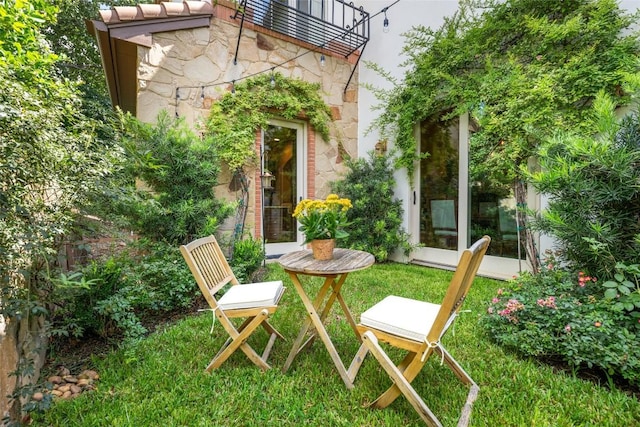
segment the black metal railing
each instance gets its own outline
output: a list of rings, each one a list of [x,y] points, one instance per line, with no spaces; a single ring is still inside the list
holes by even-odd
[[[341,0],[242,0],[239,5],[239,11],[244,14],[244,20],[295,38],[346,57],[358,50],[362,50],[369,39],[369,13],[349,2]]]

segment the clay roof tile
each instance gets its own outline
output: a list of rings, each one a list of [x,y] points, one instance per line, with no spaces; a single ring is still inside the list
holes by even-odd
[[[120,21],[126,21],[143,20],[144,18],[141,11],[138,7],[134,6],[116,6],[112,8],[114,9]]]
[[[138,7],[145,20],[146,19],[150,19],[168,17],[165,8],[160,4],[139,4]]]
[[[209,2],[205,1],[200,1],[188,0],[184,2],[187,6],[191,14],[210,14],[214,13],[214,8]]]
[[[107,9],[109,10],[101,10],[99,11],[102,21],[107,24],[117,23],[120,22],[120,21],[117,14],[115,10],[111,9]]]
[[[168,16],[172,16],[189,15],[189,9],[184,2],[179,2],[181,3],[175,2],[166,1],[161,3],[165,9]]]

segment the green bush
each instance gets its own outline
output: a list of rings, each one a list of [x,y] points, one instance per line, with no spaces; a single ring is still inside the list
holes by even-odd
[[[581,268],[605,281],[614,277],[617,263],[640,264],[640,120],[637,113],[628,116],[620,122],[616,120],[613,101],[601,95],[595,100],[592,121],[593,134],[563,132],[543,145],[538,154],[541,171],[530,175],[531,182],[536,189],[549,197],[548,207],[532,225],[556,239],[563,260],[575,268]]]
[[[593,135],[576,132],[562,132],[542,146],[538,153],[540,171],[529,175],[532,184],[540,192],[549,195],[548,207],[531,224],[555,239],[558,249],[555,255],[547,260],[547,266],[537,274],[524,273],[501,290],[491,303],[484,321],[491,335],[496,341],[525,355],[559,359],[576,368],[597,368],[611,376],[620,376],[634,385],[640,385],[640,348],[637,344],[640,334],[640,133],[640,122],[637,112],[618,122],[614,112],[614,105],[609,98],[601,94],[594,103],[594,113],[591,119]]]
[[[177,246],[142,239],[132,244],[122,253],[103,260],[94,260],[81,270],[57,282],[52,313],[52,334],[60,336],[72,336],[76,338],[92,334],[107,337],[139,338],[147,332],[143,324],[146,317],[152,316],[191,306],[201,293]],[[246,238],[235,243],[230,263],[232,269],[241,283],[249,283],[265,258],[261,239]]]
[[[342,197],[350,199],[353,207],[347,212],[348,228],[349,236],[343,239],[342,244],[353,249],[363,250],[372,253],[378,262],[386,261],[395,249],[400,249],[407,253],[411,249],[407,233],[401,228],[403,211],[401,201],[394,197],[395,182],[393,176],[393,170],[387,157],[383,156],[376,156],[372,151],[368,160],[363,158],[352,160],[347,160],[347,164],[350,169],[343,180],[332,183],[332,190]]]
[[[255,274],[259,269],[264,259],[265,255],[263,248],[263,243],[261,239],[256,239],[249,237],[235,242],[233,249],[233,255],[229,261],[229,263],[236,277],[240,283],[247,283],[252,282]]]
[[[231,214],[233,207],[215,198],[214,191],[220,170],[220,163],[214,146],[210,139],[201,139],[190,129],[182,119],[174,120],[165,113],[160,114],[156,125],[148,125],[132,119],[126,120],[127,136],[123,142],[130,161],[128,169],[131,176],[142,180],[147,189],[139,189],[136,197],[123,198],[119,205],[122,214],[129,218],[138,234],[155,240],[163,240],[176,245],[184,244],[198,236],[208,235],[214,232],[222,221]]]
[[[91,262],[84,269],[62,277],[54,281],[54,290],[50,298],[52,302],[51,315],[51,334],[55,336],[72,336],[76,338],[82,337],[87,333],[92,334],[105,329],[105,320],[96,314],[95,308],[96,304],[117,292],[122,273],[122,266],[114,257],[101,262]]]
[[[483,322],[493,339],[497,342],[524,355],[560,360],[575,368],[598,368],[610,376],[620,376],[634,385],[640,385],[640,348],[637,344],[640,334],[640,324],[637,317],[617,306],[614,300],[603,297],[602,287],[597,279],[580,272],[573,272],[563,268],[558,268],[554,259],[550,257],[546,262],[546,267],[538,274],[524,273],[500,289],[490,304]]]
[[[191,274],[183,260],[178,248],[161,243],[155,243],[144,240],[133,245],[119,255],[103,260],[94,260],[81,271],[83,286],[71,286],[57,288],[52,320],[52,330],[58,335],[81,337],[86,334],[97,334],[104,337],[122,335],[126,338],[136,338],[145,334],[146,330],[142,324],[144,316],[166,312],[190,306],[198,295],[199,291]]]

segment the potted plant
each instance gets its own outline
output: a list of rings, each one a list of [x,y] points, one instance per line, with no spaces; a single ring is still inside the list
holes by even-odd
[[[345,198],[341,198],[335,194],[331,194],[324,200],[317,200],[305,199],[299,202],[294,211],[293,216],[299,221],[301,225],[299,229],[305,236],[304,243],[310,243],[316,259],[331,259],[336,240],[348,236],[348,232],[343,229],[347,224],[346,211],[352,207],[351,201]]]

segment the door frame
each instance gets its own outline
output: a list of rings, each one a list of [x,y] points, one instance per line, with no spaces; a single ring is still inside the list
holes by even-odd
[[[411,261],[420,264],[440,268],[455,269],[462,252],[468,247],[467,242],[470,224],[469,205],[470,201],[468,168],[469,156],[469,114],[462,114],[459,118],[459,157],[458,180],[459,184],[458,193],[458,237],[457,250],[451,250],[427,247],[416,247],[411,254]],[[523,271],[530,270],[529,262],[522,260],[486,255],[483,260],[478,272],[479,275],[501,279],[509,279]],[[413,185],[413,202],[409,206],[409,227],[412,244],[419,244],[420,228],[420,205],[416,201],[421,200],[420,187],[420,165],[418,161],[414,176]],[[530,190],[527,196],[528,205],[535,209],[538,205],[538,199]],[[420,141],[420,124],[417,122],[414,133],[417,141]],[[420,146],[418,143],[416,149],[419,155]]]
[[[297,188],[296,203],[307,197],[307,163],[306,161],[308,149],[307,144],[307,124],[302,121],[283,120],[275,118],[269,120],[269,125],[284,127],[296,130],[296,142],[297,146],[296,155],[297,169],[296,184]],[[270,257],[291,252],[302,249],[304,239],[303,235],[300,231],[296,221],[295,241],[282,243],[265,243],[265,256]],[[261,238],[265,239],[264,226],[265,217],[263,209],[263,195],[260,193],[260,205],[257,207],[261,209],[261,220],[259,225]],[[262,152],[264,145],[264,129],[260,130],[260,148]],[[295,209],[295,205],[291,208]]]

